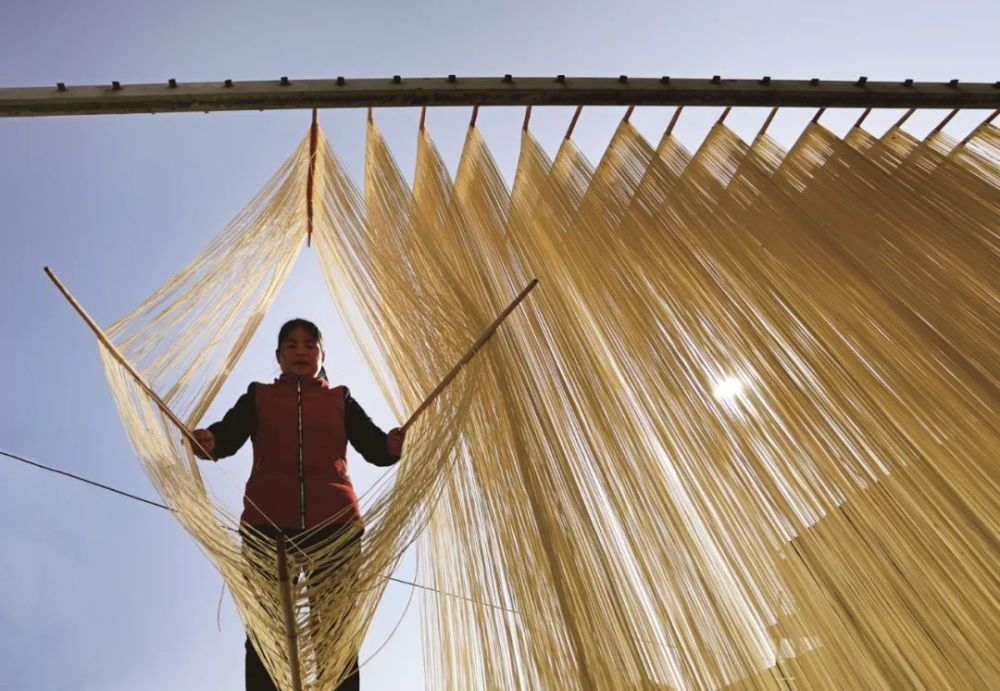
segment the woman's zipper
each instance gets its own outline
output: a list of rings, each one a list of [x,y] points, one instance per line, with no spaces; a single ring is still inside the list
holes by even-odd
[[[302,401],[301,378],[297,377],[297,411],[298,433],[298,450],[300,497],[300,520],[302,529],[306,529],[305,487],[304,474],[304,443],[303,424]]]

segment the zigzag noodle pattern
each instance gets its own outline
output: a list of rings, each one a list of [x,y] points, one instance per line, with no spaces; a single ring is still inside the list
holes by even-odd
[[[999,574],[1000,338],[1000,130],[987,124],[961,145],[939,131],[921,142],[895,127],[879,139],[856,127],[841,139],[813,122],[788,152],[765,135],[748,144],[720,123],[693,154],[668,135],[654,147],[623,121],[596,168],[566,139],[553,161],[526,130],[514,183],[508,188],[478,130],[471,127],[453,180],[426,131],[420,131],[415,179],[408,185],[376,125],[369,124],[363,194],[352,182],[320,133],[316,164],[316,246],[332,296],[398,419],[414,409],[489,322],[533,276],[541,284],[411,432],[400,468],[364,497],[366,532],[361,556],[345,557],[336,541],[291,552],[304,686],[332,690],[366,630],[388,574],[418,534],[421,579],[459,598],[422,594],[426,687],[464,689],[780,689],[998,688]],[[252,203],[175,278],[110,330],[112,340],[185,420],[198,423],[293,265],[304,238],[308,137]],[[149,400],[106,353],[108,378],[126,428],[151,480],[222,573],[269,669],[284,689],[292,684],[275,576],[275,543],[258,534],[239,539],[237,519],[205,492],[189,452]],[[337,554],[351,577],[319,578],[310,567]]]

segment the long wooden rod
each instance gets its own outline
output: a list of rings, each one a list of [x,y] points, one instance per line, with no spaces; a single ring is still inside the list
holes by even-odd
[[[136,382],[151,398],[168,418],[175,424],[192,446],[202,451],[209,458],[216,460],[196,439],[187,427],[148,384],[104,333],[100,327],[62,283],[49,267],[44,267],[44,271],[59,290],[116,360],[133,378]],[[537,278],[531,281],[488,327],[451,370],[417,408],[403,426],[403,431],[407,430],[432,403],[492,336],[500,325],[534,288],[539,283]]]
[[[669,77],[640,78],[548,77],[506,77],[332,79],[306,80],[291,79],[178,83],[175,79],[164,83],[84,85],[0,88],[0,116],[9,117],[321,108],[452,106],[489,105],[519,106],[536,105],[705,106],[913,108],[1000,108],[1000,83],[869,81],[864,76],[854,81],[745,79],[677,79]]]
[[[169,407],[149,385],[106,335],[100,327],[62,283],[49,267],[44,267],[44,271],[70,304],[92,330],[98,339],[108,350],[112,356],[132,377],[135,381],[179,430],[193,447],[200,449],[209,459],[216,460],[195,438],[184,422],[179,419]],[[196,465],[192,465],[192,470],[200,482],[200,474]]]
[[[277,542],[278,579],[288,652],[288,661],[291,673],[292,687],[293,691],[301,691],[302,686],[297,635],[293,608],[285,542],[285,535],[279,534]]]
[[[307,246],[311,245],[311,239],[313,232],[314,220],[314,183],[317,151],[318,135],[318,113],[317,109],[312,109],[312,120],[310,130],[310,149],[306,188],[307,212]]]
[[[462,369],[492,336],[500,325],[538,283],[538,279],[534,278],[486,329],[452,369],[429,395],[424,400],[412,414],[402,427],[405,432],[417,419],[420,415],[452,381]]]
[[[583,106],[577,106],[575,110],[564,137],[567,140],[572,138],[573,131],[574,131],[580,116],[582,112]]]

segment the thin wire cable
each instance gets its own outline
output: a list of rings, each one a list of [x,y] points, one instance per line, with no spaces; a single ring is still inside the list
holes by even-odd
[[[42,464],[24,457],[4,450],[0,450],[1,455],[38,468],[76,480],[134,500],[143,503],[172,512],[173,510],[165,505],[130,493],[65,471]]]
[[[37,468],[41,469],[79,481],[88,485],[96,487],[142,503],[173,512],[168,506],[92,480],[49,466],[8,451],[0,450],[1,455]],[[503,610],[517,615],[517,612],[491,603],[477,601],[462,595],[446,592],[414,582],[392,576],[383,576],[388,580],[445,596],[466,601],[480,606]],[[220,593],[220,608],[222,598]],[[225,589],[223,584],[223,594]]]

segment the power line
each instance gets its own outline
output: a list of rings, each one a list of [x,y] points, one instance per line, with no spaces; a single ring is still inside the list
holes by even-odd
[[[71,473],[45,465],[11,452],[0,450],[0,455],[34,467],[38,468],[88,484],[142,503],[173,512],[174,510],[165,505]],[[387,580],[454,598],[460,599],[475,604],[516,614],[516,611],[489,603],[482,602],[460,595],[443,591],[427,586],[394,577],[388,575]]]
[[[126,497],[147,504],[173,512],[168,506],[103,484],[59,469],[53,468],[10,452],[0,450],[0,454],[7,457],[38,468],[74,479],[79,481]]]

